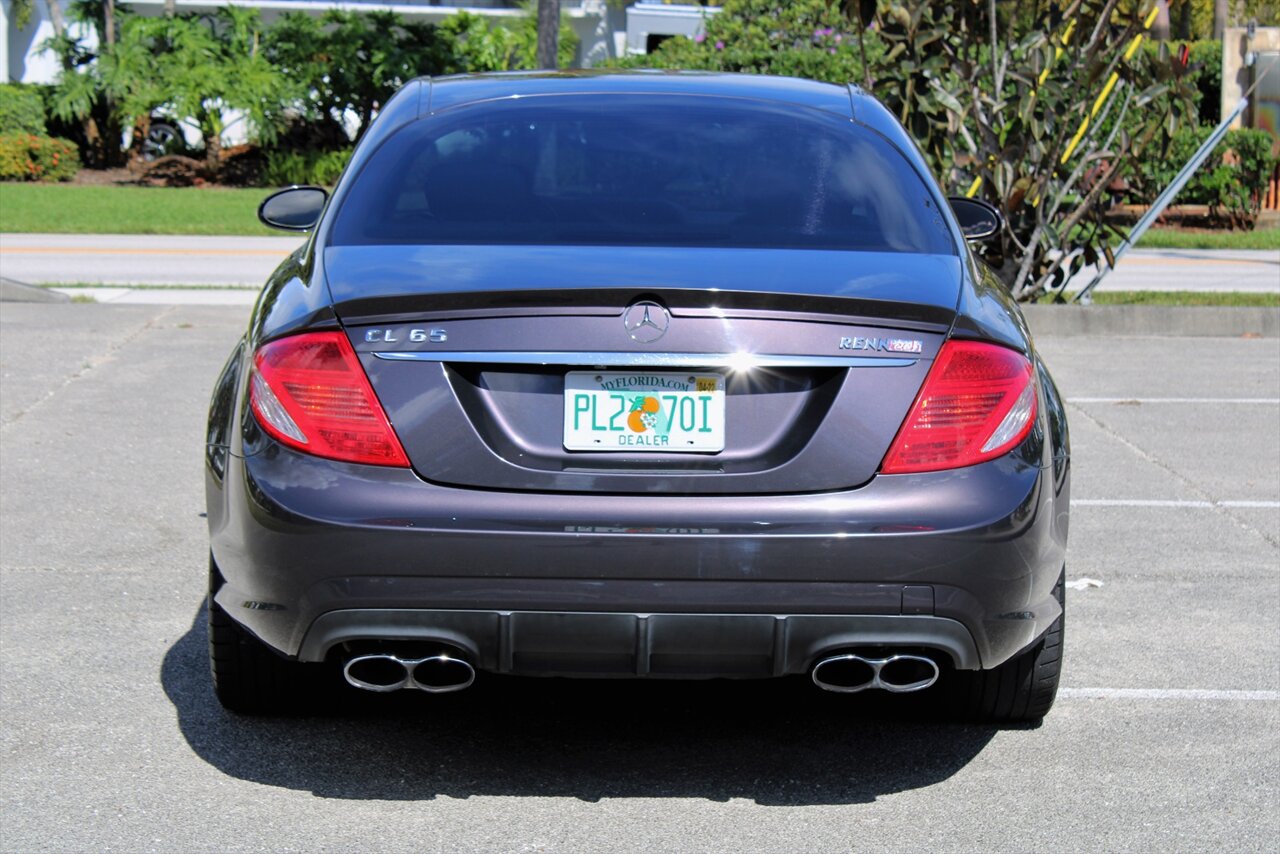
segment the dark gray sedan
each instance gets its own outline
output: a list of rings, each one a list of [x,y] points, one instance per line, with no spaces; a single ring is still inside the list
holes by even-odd
[[[211,557],[209,614],[212,668],[218,697],[231,710],[269,713],[295,704],[310,673],[327,669],[365,691],[466,689],[480,672],[573,677],[752,678],[803,675],[830,692],[919,692],[920,701],[986,721],[1038,720],[1052,705],[1060,672],[1069,487],[1067,428],[1060,398],[1009,295],[973,258],[966,244],[1002,226],[995,210],[944,198],[906,132],[874,99],[857,88],[770,77],[666,73],[482,75],[411,82],[384,106],[334,192],[292,187],[263,202],[263,221],[312,235],[271,277],[213,393],[206,452]]]

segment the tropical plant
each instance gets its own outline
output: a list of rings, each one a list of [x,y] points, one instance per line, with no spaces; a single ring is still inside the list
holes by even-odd
[[[157,78],[168,96],[165,103],[175,115],[188,119],[198,128],[205,146],[206,169],[217,172],[228,113],[240,113],[258,139],[268,143],[275,139],[287,120],[287,110],[305,94],[298,82],[288,77],[267,58],[261,46],[264,30],[258,10],[226,5],[210,16],[180,16],[155,19],[158,32]]]
[[[263,44],[265,55],[282,73],[306,91],[302,108],[305,120],[315,123],[340,125],[349,120],[361,134],[380,105],[404,82],[422,74],[437,73],[444,66],[446,49],[433,25],[406,22],[396,13],[385,11],[362,13],[334,9],[317,18],[301,12],[286,13],[266,32]]]
[[[536,22],[527,12],[509,27],[461,10],[437,25],[408,22],[395,12],[377,11],[362,13],[332,9],[318,19],[304,13],[286,13],[265,33],[264,44],[265,55],[288,77],[308,92],[301,106],[304,120],[315,127],[350,126],[360,136],[379,107],[403,84],[416,76],[469,72],[535,68]],[[561,30],[561,62],[568,64],[576,51],[577,38],[566,24]],[[317,135],[327,141],[323,147],[345,148],[346,140],[336,142],[333,132],[322,131]]]
[[[1174,45],[1151,41],[1144,43],[1142,53],[1143,66],[1135,66],[1154,79],[1163,79],[1169,75],[1184,78],[1188,88],[1184,90],[1198,106],[1198,123],[1216,125],[1220,119],[1220,99],[1222,83],[1222,43],[1214,39]]]
[[[74,35],[64,22],[56,0],[49,0],[48,6],[54,25],[54,35],[44,41],[42,48],[57,57],[61,69],[48,104],[50,116],[64,123],[78,123],[82,154],[88,165],[100,168],[119,165],[123,162],[122,135],[124,119],[98,72],[99,46],[106,45],[105,26],[108,8],[102,0],[74,0],[66,11],[71,23],[76,25]],[[119,21],[126,13],[121,5],[110,8],[113,35],[118,29]]]
[[[526,3],[523,15],[510,27],[500,24],[491,25],[486,18],[463,11],[450,16],[439,25],[441,34],[448,48],[444,53],[440,73],[455,73],[537,69],[537,17]],[[562,21],[558,39],[557,55],[560,68],[569,65],[576,54],[579,40],[570,26]]]
[[[771,0],[726,0],[719,15],[705,16],[705,33],[694,39],[672,38],[662,42],[655,52],[647,55],[624,57],[613,64],[622,67],[647,67],[695,69],[794,76],[843,84],[864,78],[864,61],[873,62],[883,54],[883,44],[873,32],[859,42],[859,33],[840,3],[823,0],[800,0],[788,4]]]
[[[1004,211],[1008,224],[996,240],[978,249],[1017,298],[1032,299],[1063,284],[1070,273],[1104,256],[1124,237],[1104,220],[1108,189],[1124,163],[1152,147],[1164,146],[1185,115],[1195,117],[1189,83],[1166,61],[1154,71],[1134,57],[1153,16],[1138,3],[1115,0],[1070,0],[1052,14],[988,0],[804,2],[783,5],[767,0],[727,0],[720,15],[707,20],[705,40],[671,39],[654,54],[629,63],[797,74],[837,82],[855,81],[871,91],[905,124],[950,193],[982,197]]]
[[[997,241],[982,247],[982,253],[1017,298],[1034,299],[1066,282],[1081,266],[1111,257],[1112,249],[1124,236],[1104,219],[1111,184],[1126,161],[1165,139],[1194,107],[1184,81],[1170,74],[1163,80],[1143,79],[1131,62],[1154,15],[1134,4],[1123,12],[1119,0],[1073,0],[1061,10],[1061,19],[1024,30],[1000,30],[995,1],[957,0],[951,3],[886,3],[862,20],[875,24],[889,48],[873,79],[877,94],[903,119],[940,174],[949,176],[953,189],[982,197],[1004,211],[1008,223]],[[1180,89],[1179,98],[1167,98],[1172,89]]]
[[[34,0],[11,0],[10,5],[10,12],[13,24],[17,29],[25,29],[30,22],[34,11]]]
[[[271,141],[283,125],[287,109],[303,91],[266,59],[260,47],[264,28],[257,10],[227,5],[214,14],[149,18],[117,13],[114,43],[91,48],[89,39],[75,39],[65,34],[46,41],[46,48],[59,56],[63,66],[51,100],[51,112],[61,120],[82,120],[91,152],[90,165],[117,165],[121,159],[121,129],[131,123],[134,129],[134,152],[140,154],[152,111],[161,106],[197,126],[205,145],[206,168],[216,173],[227,113],[237,112],[244,116],[260,139]],[[72,5],[73,20],[91,23],[99,22],[101,5],[95,0],[80,0]]]
[[[169,95],[161,76],[159,58],[167,47],[166,39],[169,20],[126,16],[119,23],[115,43],[99,57],[94,68],[85,72],[85,79],[94,79],[96,85],[106,92],[122,123],[132,123],[130,157],[136,164],[141,162],[153,112],[166,102]]]

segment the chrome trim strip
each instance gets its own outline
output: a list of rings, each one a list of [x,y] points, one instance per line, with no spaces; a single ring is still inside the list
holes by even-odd
[[[917,359],[804,355],[672,353],[549,351],[512,352],[508,351],[432,351],[395,352],[376,351],[371,354],[382,360],[437,362],[623,367],[729,368],[733,369],[797,367],[906,367],[916,364]]]

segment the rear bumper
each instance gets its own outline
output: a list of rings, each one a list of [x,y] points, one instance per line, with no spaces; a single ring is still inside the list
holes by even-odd
[[[479,670],[528,675],[625,676],[682,678],[782,676],[807,672],[815,660],[834,650],[880,646],[931,650],[946,656],[959,669],[975,669],[980,665],[971,634],[957,621],[931,616],[885,616],[650,613],[371,609],[334,611],[321,615],[308,630],[298,657],[304,661],[323,661],[329,649],[344,642],[381,638],[448,644],[462,651]]]
[[[951,472],[876,478],[862,488],[836,493],[776,496],[677,496],[513,493],[444,487],[424,482],[410,471],[333,463],[272,446],[250,458],[228,457],[224,479],[207,475],[212,549],[226,581],[218,604],[253,633],[286,655],[318,661],[337,643],[362,639],[428,639],[466,649],[481,669],[527,673],[630,673],[638,675],[772,675],[805,671],[816,656],[838,646],[913,646],[944,652],[958,668],[994,667],[1035,641],[1061,612],[1051,593],[1065,555],[1069,475],[1062,478],[1013,456]]]

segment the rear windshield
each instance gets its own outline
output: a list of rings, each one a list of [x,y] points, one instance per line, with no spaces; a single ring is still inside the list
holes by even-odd
[[[394,134],[368,161],[343,201],[329,236],[330,245],[409,244],[511,244],[794,248],[956,254],[949,233],[924,182],[892,145],[851,122],[816,111],[775,107],[759,102],[696,97],[669,98],[580,96],[515,99],[472,105],[412,123]]]

